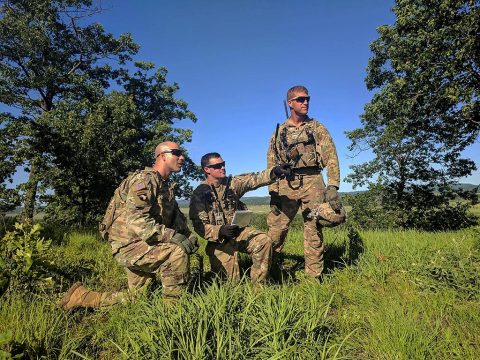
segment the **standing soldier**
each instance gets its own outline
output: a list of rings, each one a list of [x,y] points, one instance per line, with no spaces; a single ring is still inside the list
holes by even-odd
[[[201,159],[201,166],[207,178],[194,191],[191,199],[189,214],[196,232],[208,241],[206,252],[209,257],[213,273],[226,275],[230,281],[240,281],[240,272],[238,258],[238,252],[248,253],[252,258],[253,263],[250,273],[252,282],[264,282],[268,277],[271,262],[272,246],[271,239],[264,233],[248,226],[241,228],[237,225],[231,225],[235,211],[248,209],[239,199],[247,192],[272,183],[277,178],[282,177],[289,173],[289,165],[276,166],[261,172],[226,177],[225,163],[220,154],[213,152],[204,155]]]
[[[292,175],[271,185],[269,189],[271,196],[271,211],[267,217],[268,233],[273,242],[273,260],[272,275],[280,275],[275,273],[280,271],[277,261],[278,255],[281,251],[291,222],[299,209],[301,209],[304,223],[304,245],[305,267],[306,274],[315,278],[320,278],[324,265],[323,257],[324,251],[322,228],[314,217],[308,216],[310,212],[324,202],[328,202],[333,210],[340,210],[341,205],[337,191],[339,187],[340,177],[338,160],[335,146],[331,137],[325,126],[314,119],[308,117],[308,113],[310,98],[308,91],[304,86],[295,86],[287,91],[287,100],[291,115],[284,123],[278,125],[271,138],[267,158],[268,167],[281,163],[289,163],[292,167]],[[326,189],[322,173],[323,168],[327,169],[328,185]]]
[[[158,145],[155,150],[155,163],[153,168],[148,167],[130,174],[117,188],[109,205],[100,229],[103,238],[110,242],[113,256],[126,270],[129,290],[133,291],[145,286],[159,273],[163,289],[163,295],[166,300],[173,300],[181,296],[187,285],[189,266],[189,255],[195,252],[198,248],[197,238],[188,229],[185,218],[179,209],[174,197],[174,186],[169,184],[168,179],[170,173],[180,171],[185,159],[178,145],[173,142],[165,142]],[[102,293],[88,290],[80,283],[75,283],[61,301],[61,305],[65,310],[80,307],[95,308],[116,303],[125,299],[125,294],[121,292],[108,292]]]

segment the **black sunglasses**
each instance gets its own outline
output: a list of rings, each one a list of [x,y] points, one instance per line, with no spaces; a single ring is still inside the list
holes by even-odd
[[[175,156],[179,157],[183,155],[183,151],[179,149],[171,149],[168,151],[164,151],[161,153],[170,153]]]
[[[290,99],[290,101],[295,101],[299,103],[304,103],[305,101],[310,102],[310,96],[301,96],[294,98]]]
[[[220,162],[220,163],[208,165],[206,165],[206,167],[216,169],[222,169],[220,168],[225,167],[225,162]]]

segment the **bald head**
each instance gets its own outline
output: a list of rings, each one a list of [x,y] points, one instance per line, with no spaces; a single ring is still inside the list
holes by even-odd
[[[178,149],[179,147],[177,143],[170,141],[166,141],[157,145],[155,149],[155,158],[156,158],[162,153],[163,153],[172,149]]]
[[[181,171],[185,158],[182,151],[177,143],[170,141],[159,143],[155,149],[155,162],[154,167],[160,174],[166,180],[171,172],[177,172]]]

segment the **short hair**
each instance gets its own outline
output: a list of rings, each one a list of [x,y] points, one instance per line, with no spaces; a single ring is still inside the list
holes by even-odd
[[[202,169],[207,166],[212,158],[221,158],[221,156],[219,153],[215,152],[211,152],[202,156],[201,161],[201,165]]]
[[[304,86],[298,85],[290,88],[287,92],[287,100],[294,98],[294,94],[300,92],[306,92],[304,93],[308,94],[308,89]]]

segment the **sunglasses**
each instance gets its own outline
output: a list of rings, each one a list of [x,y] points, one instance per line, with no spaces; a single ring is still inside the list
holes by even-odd
[[[206,165],[206,167],[214,169],[222,169],[220,168],[225,167],[225,162],[222,162],[220,163],[208,165]]]
[[[301,96],[294,98],[290,99],[290,101],[295,101],[299,103],[304,103],[305,101],[310,102],[310,96]]]
[[[171,149],[168,151],[164,151],[161,153],[170,153],[175,156],[178,157],[182,156],[183,155],[183,151],[179,149]]]

